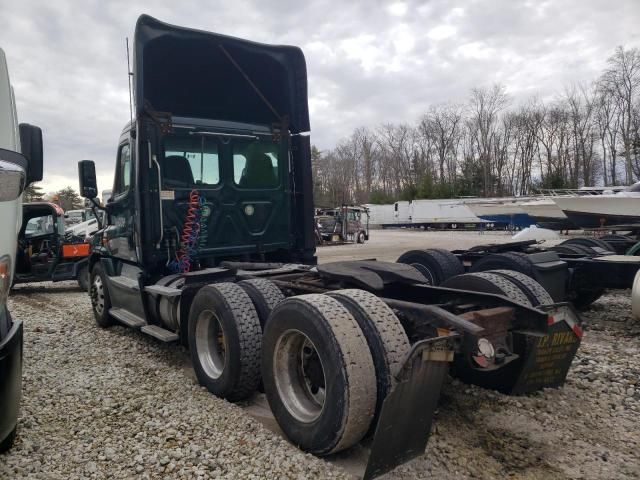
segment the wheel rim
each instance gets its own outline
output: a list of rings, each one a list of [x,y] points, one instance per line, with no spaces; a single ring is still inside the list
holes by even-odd
[[[276,387],[280,398],[285,407],[292,416],[302,423],[311,423],[320,417],[324,408],[326,393],[326,379],[321,359],[317,352],[315,346],[305,334],[297,330],[287,330],[279,339],[274,350],[273,371]]]
[[[98,315],[102,315],[104,311],[105,306],[104,291],[104,287],[100,275],[96,275],[93,281],[91,288],[91,297],[92,305],[95,311]]]
[[[435,285],[435,280],[430,270],[422,264],[418,263],[414,263],[410,264],[415,268],[424,276],[427,281],[429,285]]]
[[[223,373],[226,363],[226,355],[227,347],[226,336],[219,318],[211,310],[204,310],[199,315],[196,321],[196,344],[195,346],[199,362],[206,375],[214,379],[219,378]]]

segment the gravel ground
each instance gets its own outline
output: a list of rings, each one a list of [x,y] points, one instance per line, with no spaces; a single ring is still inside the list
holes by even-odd
[[[214,397],[196,384],[185,349],[166,345],[120,326],[105,331],[95,326],[88,297],[71,283],[18,286],[10,297],[11,313],[25,322],[24,393],[17,442],[10,452],[0,456],[0,478],[287,478],[355,478],[363,473],[367,449],[361,446],[323,460],[303,453],[282,438],[260,395],[246,404],[234,405]],[[586,314],[586,333],[565,387],[514,398],[451,380],[445,385],[426,454],[381,478],[390,479],[443,478],[585,479],[640,478],[640,430],[637,423],[640,410],[640,325],[630,317],[629,292],[616,292],[603,296]],[[371,246],[324,247],[318,252],[322,261],[345,258],[343,249],[358,249],[350,258],[397,257],[403,250],[424,246],[451,246],[451,234],[421,232],[398,240],[397,232],[383,232]],[[509,237],[456,233],[456,248],[488,241],[504,241]]]
[[[24,391],[18,438],[14,447],[8,454],[0,455],[0,478],[60,479],[109,478],[319,478],[346,478],[345,474],[330,464],[302,452],[243,412],[242,408],[212,396],[185,372],[186,351],[176,346],[167,346],[118,325],[106,331],[95,326],[88,296],[69,282],[30,288],[17,288],[11,295],[10,310],[15,317],[25,320]]]

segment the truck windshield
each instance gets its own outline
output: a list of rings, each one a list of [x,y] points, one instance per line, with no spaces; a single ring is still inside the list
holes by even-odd
[[[162,166],[164,186],[174,188],[190,188],[195,185],[204,186],[215,186],[219,184],[220,180],[218,145],[216,140],[203,136],[167,136],[164,140],[164,156]]]

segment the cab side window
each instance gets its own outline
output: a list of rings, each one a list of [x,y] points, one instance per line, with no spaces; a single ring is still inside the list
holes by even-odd
[[[118,154],[118,158],[116,168],[116,175],[114,185],[114,196],[126,193],[129,189],[131,181],[131,152],[129,144],[125,144],[120,147]]]

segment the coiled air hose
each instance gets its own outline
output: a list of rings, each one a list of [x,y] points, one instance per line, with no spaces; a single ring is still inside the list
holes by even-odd
[[[200,196],[197,190],[193,189],[190,193],[186,217],[184,222],[180,239],[180,248],[177,253],[177,258],[169,264],[169,268],[176,273],[185,273],[191,270],[193,260],[196,258],[198,252],[197,248],[201,228],[200,219],[201,209]]]

